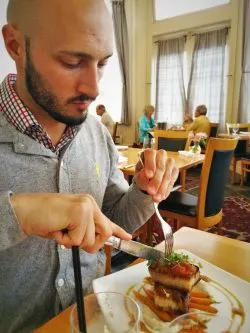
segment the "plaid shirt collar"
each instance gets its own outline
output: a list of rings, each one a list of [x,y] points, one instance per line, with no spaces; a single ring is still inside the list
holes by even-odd
[[[77,126],[68,126],[56,147],[54,146],[49,136],[42,127],[37,121],[31,111],[23,103],[20,99],[15,91],[14,86],[17,76],[14,74],[9,74],[5,79],[0,85],[0,112],[3,112],[9,123],[10,123],[19,131],[31,137],[38,142],[55,153],[59,155],[60,150],[70,142],[74,138],[77,133]]]

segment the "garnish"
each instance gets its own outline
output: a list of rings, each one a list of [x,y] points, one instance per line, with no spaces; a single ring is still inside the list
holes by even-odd
[[[184,262],[192,264],[196,264],[193,259],[189,258],[189,256],[183,253],[179,253],[172,251],[167,257],[163,258],[160,259],[159,263],[162,265],[167,265],[172,266],[182,262]],[[148,265],[149,267],[156,264],[158,260],[154,259],[149,259],[147,263],[147,267]],[[200,262],[197,264],[199,268],[202,268],[202,264]]]
[[[155,259],[149,259],[147,263],[147,266],[150,267],[150,266],[155,264],[157,260]]]

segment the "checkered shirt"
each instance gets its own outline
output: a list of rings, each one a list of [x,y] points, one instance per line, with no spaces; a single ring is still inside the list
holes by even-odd
[[[60,150],[72,140],[77,133],[77,126],[68,126],[65,131],[58,144],[54,146],[49,136],[42,127],[37,121],[32,113],[25,104],[21,101],[16,92],[14,88],[15,83],[17,78],[15,74],[9,74],[0,85],[0,112],[3,112],[9,123],[15,126],[18,131],[27,135],[57,154],[59,154]]]

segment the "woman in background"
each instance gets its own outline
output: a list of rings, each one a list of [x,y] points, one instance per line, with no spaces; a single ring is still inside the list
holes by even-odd
[[[144,138],[148,136],[148,132],[156,128],[157,125],[155,121],[152,116],[155,111],[155,110],[154,106],[150,105],[149,105],[144,108],[144,115],[140,117],[139,122],[139,141],[142,145],[143,144]]]

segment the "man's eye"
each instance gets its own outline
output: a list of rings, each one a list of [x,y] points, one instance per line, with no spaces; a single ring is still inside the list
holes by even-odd
[[[72,69],[77,68],[81,65],[78,63],[71,63],[63,62],[63,65],[66,67]]]
[[[101,69],[105,67],[106,65],[107,67],[107,62],[103,63],[99,63],[98,65],[98,68],[102,68]]]

